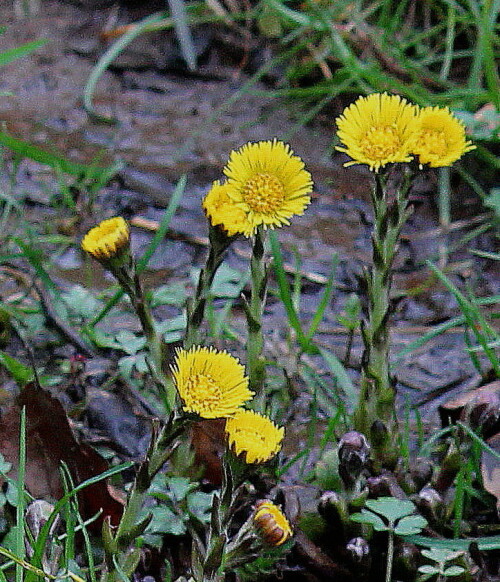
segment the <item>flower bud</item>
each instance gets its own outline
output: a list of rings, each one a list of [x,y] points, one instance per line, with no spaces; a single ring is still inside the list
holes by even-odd
[[[356,567],[356,571],[360,571],[360,573],[366,573],[369,571],[371,564],[371,556],[370,547],[367,541],[361,537],[357,537],[352,539],[347,543],[346,548],[351,563]]]
[[[104,220],[88,232],[84,237],[81,244],[84,251],[85,251],[101,262],[105,262],[123,256],[128,249],[130,235],[128,223],[122,217],[118,216]]]
[[[268,500],[262,500],[256,503],[253,519],[254,525],[266,545],[274,547],[280,546],[290,538],[293,534],[291,526],[283,512],[272,502]]]
[[[365,467],[368,461],[370,453],[370,447],[365,436],[357,431],[351,431],[344,434],[340,439],[338,448],[339,468],[339,473],[346,487],[350,487],[358,478]]]

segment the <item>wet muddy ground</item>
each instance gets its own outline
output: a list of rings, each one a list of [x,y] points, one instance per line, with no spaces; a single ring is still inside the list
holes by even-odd
[[[95,8],[79,3],[45,0],[38,15],[17,20],[10,3],[0,5],[0,22],[8,28],[0,38],[0,52],[41,37],[49,41],[32,54],[2,68],[0,90],[11,94],[0,99],[0,118],[10,135],[60,152],[75,162],[124,163],[116,177],[98,195],[93,215],[84,215],[74,231],[75,243],[53,259],[51,272],[63,289],[80,282],[98,289],[111,283],[94,264],[91,268],[77,245],[85,230],[103,217],[121,213],[129,219],[140,217],[158,221],[181,174],[187,174],[187,188],[172,223],[170,236],[160,245],[149,265],[147,280],[150,286],[177,280],[192,288],[191,269],[204,263],[207,227],[200,203],[212,180],[219,178],[230,151],[249,140],[284,138],[304,160],[316,183],[313,201],[304,216],[294,219],[293,225],[277,232],[292,272],[298,252],[303,276],[302,315],[307,322],[314,312],[331,269],[333,253],[339,254],[335,293],[318,332],[319,342],[343,358],[348,335],[336,320],[349,294],[359,292],[362,267],[370,262],[371,214],[368,195],[369,173],[359,168],[343,169],[344,158],[333,151],[334,119],[343,104],[319,117],[312,125],[299,128],[288,104],[261,96],[268,85],[257,81],[252,87],[259,95],[243,92],[234,100],[250,73],[240,68],[241,56],[220,29],[202,27],[194,33],[201,64],[198,73],[188,74],[182,64],[171,31],[140,36],[99,80],[93,102],[97,112],[117,119],[112,126],[92,120],[82,108],[82,92],[98,56],[107,46],[99,35],[110,23],[119,24],[145,16],[149,9]],[[500,279],[496,263],[470,255],[469,248],[493,251],[494,237],[488,232],[471,240],[465,247],[459,244],[463,236],[487,219],[477,197],[457,181],[452,203],[452,226],[447,234],[439,226],[436,205],[437,179],[435,172],[424,172],[413,193],[415,211],[405,229],[396,264],[394,292],[399,295],[392,334],[395,356],[409,343],[431,330],[433,326],[459,314],[456,302],[446,290],[430,278],[425,259],[437,261],[445,245],[454,250],[448,256],[447,273],[462,290],[468,286],[481,298],[500,292]],[[430,425],[437,423],[436,407],[452,395],[476,386],[481,381],[465,351],[462,329],[450,329],[399,360],[396,370],[402,398],[419,407]],[[13,194],[26,203],[26,215],[39,232],[56,233],[67,220],[69,212],[49,205],[59,185],[52,170],[25,160],[18,166]],[[267,352],[272,359],[285,362],[288,350],[285,339],[289,331],[283,306],[271,294],[266,311]],[[229,254],[228,265],[246,272],[250,245],[239,240]],[[133,250],[139,254],[151,240],[151,231],[133,228]],[[355,337],[350,372],[357,378],[361,352],[360,337]],[[252,53],[256,60],[264,60],[270,51],[262,41]],[[244,334],[243,316],[236,310],[232,324],[239,333]],[[312,361],[319,371],[326,371],[322,362]],[[8,188],[8,177],[2,177],[3,187]]]

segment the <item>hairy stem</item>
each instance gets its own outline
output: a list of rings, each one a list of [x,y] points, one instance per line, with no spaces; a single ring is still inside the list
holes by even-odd
[[[246,310],[248,332],[247,351],[247,367],[249,379],[249,388],[258,395],[261,391],[265,381],[265,361],[263,355],[263,349],[264,343],[262,325],[263,312],[265,304],[267,291],[267,273],[264,261],[264,246],[265,236],[261,226],[259,227],[255,235],[251,260],[251,292],[250,303]]]
[[[205,265],[201,271],[199,277],[195,296],[192,305],[189,310],[185,340],[184,341],[184,348],[188,349],[193,346],[200,343],[201,324],[204,318],[206,303],[213,280],[218,269],[222,262],[226,252],[234,237],[229,237],[218,227],[210,226],[209,237],[210,245],[208,254]]]
[[[390,427],[394,419],[395,389],[390,373],[389,356],[390,347],[389,320],[391,309],[390,296],[392,280],[392,267],[397,250],[401,230],[410,214],[407,196],[410,183],[409,176],[405,175],[404,180],[389,193],[387,175],[376,174],[374,187],[372,191],[372,200],[374,215],[374,223],[372,237],[372,265],[365,273],[365,277],[368,300],[368,315],[366,321],[362,322],[362,334],[364,346],[362,365],[361,391],[357,409],[354,414],[354,422],[357,430],[368,434],[373,422],[380,420]]]

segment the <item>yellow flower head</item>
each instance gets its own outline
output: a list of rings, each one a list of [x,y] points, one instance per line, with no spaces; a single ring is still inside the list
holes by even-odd
[[[274,547],[280,546],[293,535],[293,531],[289,522],[281,509],[272,502],[267,500],[262,500],[257,502],[253,516],[253,522],[261,537],[267,545]]]
[[[376,172],[389,163],[408,162],[413,159],[411,153],[412,139],[414,139],[418,108],[399,96],[376,93],[365,97],[361,97],[345,109],[343,113],[336,119],[338,130],[337,134],[344,147],[336,147],[337,150],[347,153],[353,160],[343,165],[366,164],[371,170]]]
[[[130,233],[128,223],[121,217],[114,217],[105,220],[88,232],[83,239],[81,244],[82,248],[96,259],[102,261],[114,258],[121,254],[125,249],[128,249]]]
[[[223,170],[227,177],[226,192],[232,203],[231,213],[225,213],[223,226],[227,231],[235,230],[250,237],[261,224],[266,228],[272,228],[290,224],[289,220],[294,214],[301,215],[311,200],[309,194],[312,190],[313,184],[311,177],[300,157],[294,155],[288,144],[275,140],[248,143],[237,150],[231,152],[228,163]],[[242,211],[244,220],[241,214],[233,213],[234,206]]]
[[[190,350],[178,349],[172,369],[175,384],[178,392],[183,402],[183,411],[196,413],[203,418],[210,419],[227,417],[233,414],[247,401],[252,398],[253,392],[248,389],[248,379],[245,375],[244,366],[234,357],[225,351],[218,351],[213,348],[194,346]]]
[[[225,183],[221,184],[219,181],[215,181],[210,190],[203,200],[203,207],[210,221],[213,226],[219,225],[227,232],[228,236],[233,236],[244,232],[247,227],[246,222],[246,213],[232,201],[228,194],[228,185]]]
[[[471,141],[466,140],[464,124],[454,116],[448,108],[432,107],[424,107],[419,113],[415,140],[412,152],[418,157],[420,165],[427,164],[431,167],[449,166],[467,152],[476,148]]]
[[[279,428],[268,418],[252,411],[241,409],[226,421],[226,432],[228,436],[229,445],[234,451],[237,456],[243,455],[246,463],[259,463],[266,462],[280,450],[282,441],[284,436],[284,428]]]

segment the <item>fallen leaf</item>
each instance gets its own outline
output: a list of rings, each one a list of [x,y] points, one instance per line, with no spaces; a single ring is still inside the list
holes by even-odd
[[[484,449],[481,455],[481,471],[484,488],[490,493],[496,497],[497,501],[497,511],[500,515],[500,460],[490,452]],[[500,434],[497,434],[486,441],[489,447],[500,454]]]
[[[84,443],[79,443],[72,432],[67,416],[59,400],[33,382],[26,385],[21,392],[15,405],[11,406],[2,416],[0,427],[0,452],[13,467],[10,475],[15,479],[19,460],[19,421],[21,408],[26,407],[26,436],[27,456],[25,485],[28,492],[37,499],[58,499],[64,494],[59,475],[61,461],[66,464],[76,485],[107,470],[109,464],[93,449]],[[93,530],[100,528],[103,519],[108,516],[112,525],[118,525],[124,506],[117,500],[105,481],[99,481],[83,489],[79,494],[80,511],[84,519],[89,519],[102,509],[101,517],[92,523]]]

